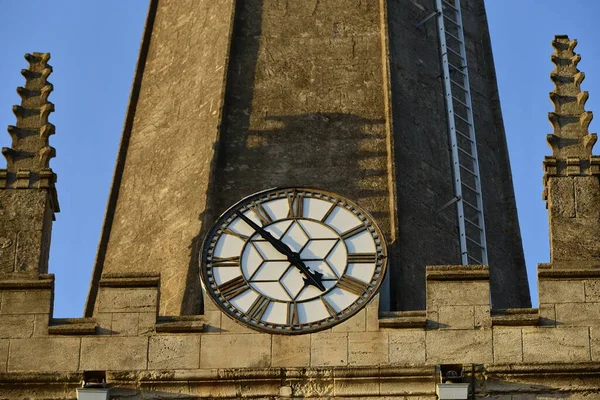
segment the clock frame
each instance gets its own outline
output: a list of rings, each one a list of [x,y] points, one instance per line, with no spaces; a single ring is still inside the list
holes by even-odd
[[[201,278],[204,290],[220,309],[236,322],[260,332],[292,335],[315,332],[329,328],[350,318],[362,309],[375,295],[385,277],[387,265],[387,250],[385,238],[370,214],[351,200],[332,192],[319,189],[302,187],[288,187],[265,190],[244,198],[224,212],[211,227],[204,242],[200,259]],[[310,271],[319,274],[325,291],[306,281],[306,274],[241,218],[244,216],[272,235],[278,241],[283,242],[300,257]]]

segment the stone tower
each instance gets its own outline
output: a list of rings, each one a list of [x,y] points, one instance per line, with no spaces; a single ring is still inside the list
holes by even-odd
[[[315,1],[172,2],[163,0],[151,2],[116,172],[85,315],[93,316],[99,284],[106,277],[125,274],[161,274],[160,314],[167,315],[194,314],[202,311],[197,256],[200,241],[216,217],[239,199],[254,192],[276,186],[315,186],[350,196],[373,214],[384,230],[391,247],[389,289],[381,309],[398,310],[420,310],[425,308],[425,265],[460,264],[454,208],[439,209],[453,197],[452,176],[435,21],[418,28],[416,24],[434,9],[429,1],[396,2],[345,0],[323,2]],[[484,9],[481,1],[465,1],[463,7],[478,140],[494,305],[501,308],[530,306],[529,296],[514,197]]]
[[[551,100],[556,108],[548,115],[554,131],[547,137],[553,154],[545,159],[544,191],[550,218],[551,263],[538,265],[539,309],[530,308],[496,88],[482,0],[465,0],[462,6],[473,91],[490,252],[490,265],[459,265],[453,216],[439,210],[452,194],[437,53],[435,26],[416,25],[431,13],[430,3],[345,0],[287,2],[278,0],[216,1],[151,0],[112,191],[85,318],[53,318],[53,275],[46,273],[52,216],[58,211],[48,138],[52,133],[48,53],[26,54],[25,86],[18,89],[23,104],[14,108],[18,124],[7,128],[13,140],[11,148],[3,150],[8,167],[0,171],[0,399],[70,399],[91,394],[104,399],[238,398],[391,399],[488,398],[492,399],[595,398],[600,388],[600,209],[600,157],[591,153],[597,136],[587,131],[593,114],[584,108],[589,94],[580,90],[584,75],[577,67],[576,41],[560,35],[554,38]],[[255,331],[234,322],[207,298],[203,303],[198,276],[198,249],[207,227],[226,208],[246,194],[271,186],[312,185],[347,194],[371,212],[388,238],[390,265],[388,293],[364,303],[345,321],[317,333],[291,335]]]

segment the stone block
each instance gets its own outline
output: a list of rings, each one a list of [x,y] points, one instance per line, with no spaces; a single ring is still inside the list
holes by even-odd
[[[17,235],[16,231],[10,231],[0,230],[0,274],[6,273],[10,273],[14,272],[15,262],[15,256]]]
[[[366,324],[365,331],[379,331],[379,311],[378,307],[379,301],[375,302],[371,301],[365,308],[366,312],[365,322]]]
[[[538,328],[523,328],[523,361],[544,363],[553,362],[577,362],[590,360],[590,349],[588,328],[582,327],[571,327],[559,328],[542,327]]]
[[[477,305],[485,305],[489,306],[490,302],[489,298],[490,294],[489,285],[489,281],[485,280],[459,281],[451,280],[427,280],[427,309],[434,309],[444,305],[451,306],[468,305],[472,306]]]
[[[310,348],[311,336],[309,335],[290,336],[280,335],[273,335],[272,340],[272,356],[271,367],[305,367],[310,365]]]
[[[0,314],[31,314],[50,313],[52,305],[51,294],[51,290],[47,289],[42,290],[11,290],[1,291],[2,299],[0,311]]]
[[[519,363],[523,361],[522,334],[522,329],[518,328],[495,328],[493,331],[493,347],[494,363]]]
[[[591,355],[592,361],[600,361],[600,327],[591,327],[590,330],[590,337]]]
[[[138,313],[138,335],[145,335],[153,333],[155,330],[157,319],[156,312],[149,312],[145,313]]]
[[[112,313],[112,321],[111,325],[112,335],[131,336],[137,336],[138,332],[138,321],[139,313]]]
[[[554,304],[540,304],[539,308],[539,312],[540,316],[539,323],[540,326],[556,326],[556,312]]]
[[[390,364],[424,364],[426,360],[425,345],[425,330],[405,330],[389,331],[389,360]]]
[[[555,305],[556,313],[556,320],[557,326],[564,325],[589,326],[600,325],[600,303],[563,303]]]
[[[8,363],[8,372],[68,372],[77,371],[79,366],[79,358],[81,342],[81,338],[49,338],[11,339]]]
[[[348,365],[382,365],[388,363],[388,350],[389,346],[388,337],[388,332],[352,332],[348,334]]]
[[[332,332],[364,332],[366,329],[366,315],[367,311],[364,308],[348,320],[342,323],[337,325],[332,328]]]
[[[391,396],[389,397],[377,397],[377,400],[389,399],[418,400],[437,400],[437,396],[423,396],[424,393],[430,393],[435,390],[432,381],[429,379],[411,379],[412,377],[385,377],[380,380],[380,396]],[[373,399],[373,397],[369,397],[369,399]]]
[[[490,313],[490,306],[474,306],[474,324],[476,328],[491,328],[492,324],[492,321]]]
[[[94,316],[97,322],[97,334],[102,335],[108,335],[112,334],[112,313],[96,313]]]
[[[200,367],[200,335],[170,335],[168,336],[154,336],[149,338],[149,350],[148,369],[195,369]]]
[[[344,366],[348,364],[348,333],[335,333],[325,332],[323,333],[316,333],[311,335],[311,366]]]
[[[148,341],[148,337],[82,337],[80,370],[142,370],[147,368]]]
[[[492,362],[492,331],[487,329],[482,330],[448,330],[426,331],[426,345],[427,363],[488,363]]]
[[[48,336],[48,329],[50,321],[50,314],[35,314],[34,327],[33,337],[41,337]]]
[[[548,182],[548,209],[551,217],[575,218],[576,216],[575,200],[574,177],[551,177]]]
[[[588,279],[584,281],[585,289],[585,302],[600,302],[600,279]]]
[[[584,302],[585,300],[584,280],[550,280],[540,279],[539,284],[539,300],[540,304]]]
[[[221,319],[226,318],[221,311],[205,311],[204,314],[205,322],[204,333],[221,333]]]
[[[379,380],[375,378],[336,378],[334,381],[334,392],[335,396],[356,398],[356,396],[368,396],[379,392]]]
[[[437,308],[438,316],[438,325],[440,329],[472,329],[474,326],[474,306],[441,306]]]
[[[127,313],[138,312],[157,312],[158,302],[158,292],[156,288],[124,288],[100,287],[97,312]]]
[[[271,336],[264,334],[229,334],[225,335],[209,335],[203,336],[201,346],[201,368],[263,368],[269,366],[271,359]]]
[[[589,219],[590,221],[594,221],[598,224],[600,224],[600,201],[598,201],[600,194],[600,181],[597,176],[581,176],[574,179],[575,199],[575,209],[577,218]]]
[[[33,335],[35,315],[0,315],[0,338],[27,338]]]
[[[237,322],[225,314],[223,314],[221,318],[221,330],[220,328],[221,333],[238,333],[255,334],[257,331],[251,329]]]
[[[9,340],[7,339],[0,339],[0,373],[2,372],[6,372],[7,370],[7,366],[9,351]]]

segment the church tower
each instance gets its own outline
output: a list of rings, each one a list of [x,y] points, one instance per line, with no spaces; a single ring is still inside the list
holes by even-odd
[[[421,310],[425,308],[425,265],[461,264],[456,210],[453,201],[453,164],[448,136],[447,113],[436,22],[432,19],[418,24],[435,10],[431,1],[390,2],[380,1],[244,1],[176,2],[164,0],[151,2],[100,247],[85,315],[93,316],[99,285],[105,277],[127,274],[160,274],[160,315],[198,314],[203,309],[197,257],[203,237],[216,218],[240,198],[271,187],[312,186],[346,195],[367,209],[381,226],[390,246],[389,276],[383,291],[381,310]],[[529,296],[506,145],[483,4],[479,1],[462,2],[465,38],[484,207],[493,304],[500,308],[530,306]]]
[[[592,154],[597,136],[587,130],[593,114],[584,108],[589,94],[580,88],[585,75],[578,68],[577,41],[560,34],[553,39],[552,133],[547,138],[553,154],[544,160],[544,192],[550,219],[551,263],[538,265],[539,307],[531,309],[483,0],[296,0],[151,0],[85,316],[81,318],[53,318],[54,277],[47,269],[51,225],[58,206],[49,136],[53,135],[49,53],[28,53],[20,106],[14,106],[17,124],[8,128],[13,145],[2,150],[8,168],[0,170],[0,398],[57,399],[289,399],[472,399],[593,398],[599,392],[600,360],[600,157]]]

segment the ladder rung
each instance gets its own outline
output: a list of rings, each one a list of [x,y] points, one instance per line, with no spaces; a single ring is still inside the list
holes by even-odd
[[[442,4],[447,6],[450,7],[456,11],[458,11],[458,10],[454,5],[449,3],[449,2],[442,0]]]
[[[476,258],[468,254],[467,253],[467,257],[472,260],[479,264],[482,264],[482,262]]]
[[[467,156],[474,160],[476,160],[476,157],[475,157],[471,154],[465,150],[458,146],[457,145],[457,149]]]
[[[462,165],[460,165],[460,168],[464,169],[467,172],[475,177],[477,177],[477,174],[473,171]]]
[[[468,140],[472,143],[473,143],[473,140],[469,137],[471,136],[468,136],[463,133],[457,129],[455,129],[456,133],[457,133],[464,138]]]
[[[450,82],[454,84],[464,91],[467,92],[467,90],[464,86],[457,82],[451,79],[450,78]]]
[[[449,67],[459,72],[464,75],[465,75],[465,72],[463,71],[465,67],[458,67],[449,62],[448,63]]]
[[[467,184],[462,181],[461,184],[468,189],[477,195],[479,195],[479,191],[476,189]]]
[[[470,107],[466,104],[457,98],[456,97],[452,97],[454,101],[458,102],[459,104],[468,109],[470,109]]]
[[[479,225],[469,219],[465,217],[464,218],[465,222],[466,221],[470,224],[476,228],[481,231],[482,229]]]
[[[472,239],[467,236],[466,235],[466,239],[474,244],[480,248],[482,249],[486,248],[483,245],[476,241]]]
[[[463,199],[460,200],[464,201],[462,202],[479,213],[480,212],[479,208],[474,205]]]
[[[445,19],[446,19],[453,24],[458,27],[459,27],[459,25],[457,21],[451,19],[451,18],[444,14],[445,15],[443,15]]]
[[[462,58],[462,54],[456,51],[447,45],[446,46],[447,50],[451,51],[453,53],[457,56]]]
[[[455,117],[459,118],[461,120],[470,126],[471,124],[468,120],[456,113],[454,113]]]
[[[462,41],[460,39],[449,32],[446,32],[446,35],[451,37],[453,39],[459,43],[463,44],[462,43]]]

